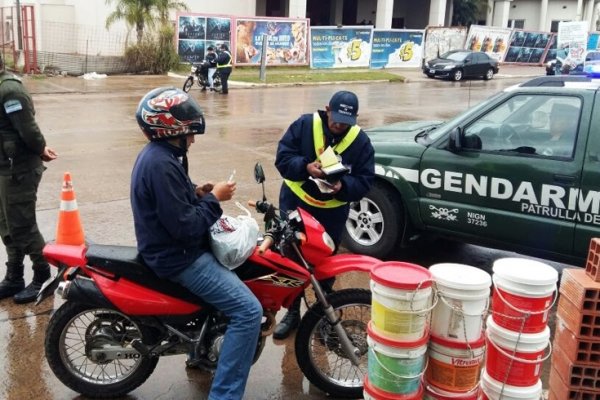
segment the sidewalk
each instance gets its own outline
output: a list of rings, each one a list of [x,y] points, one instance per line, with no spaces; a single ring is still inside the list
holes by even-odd
[[[532,66],[524,65],[501,64],[499,68],[499,73],[494,76],[494,79],[519,78],[528,78],[545,75],[545,67],[536,65]],[[395,74],[406,77],[406,82],[427,81],[432,80],[424,74],[420,68],[398,69],[388,70]]]

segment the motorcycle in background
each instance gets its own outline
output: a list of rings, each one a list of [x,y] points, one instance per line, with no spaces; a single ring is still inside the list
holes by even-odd
[[[89,244],[80,246],[47,244],[43,252],[50,264],[58,268],[57,276],[48,280],[39,292],[38,303],[55,291],[65,301],[50,319],[45,338],[45,354],[52,371],[63,384],[83,395],[96,398],[109,398],[122,396],[132,391],[148,379],[162,356],[194,353],[200,368],[210,372],[216,369],[228,320],[223,314],[178,284],[157,277],[141,260],[135,247]],[[266,200],[262,165],[256,164],[254,174],[263,191],[262,200],[249,202],[264,217],[266,232],[259,240],[254,252],[235,272],[262,304],[264,312],[261,334],[256,344],[254,362],[260,357],[268,336],[272,334],[276,323],[275,314],[283,307],[289,307],[295,298],[311,286],[317,298],[302,318],[295,337],[295,353],[299,367],[313,385],[334,397],[359,398],[363,393],[363,381],[367,371],[367,325],[371,315],[371,291],[363,289],[350,288],[325,292],[318,282],[352,270],[368,273],[379,260],[366,256],[350,254],[334,254],[335,244],[317,220],[301,208],[284,214]]]
[[[195,80],[199,87],[206,90],[210,87],[208,80],[208,72],[209,64],[207,61],[203,61],[199,66],[192,65],[190,69],[190,74],[184,83],[183,88],[182,88],[184,92],[189,92],[193,85]],[[213,78],[213,87],[215,91],[220,92],[222,89],[221,79],[218,71],[215,71]]]

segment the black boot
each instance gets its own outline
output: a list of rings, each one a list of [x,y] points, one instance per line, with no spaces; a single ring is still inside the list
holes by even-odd
[[[23,272],[24,268],[23,264],[17,265],[6,263],[7,269],[6,275],[4,280],[0,284],[0,299],[11,297],[22,290],[23,290],[24,286]]]
[[[35,301],[38,294],[43,284],[46,280],[50,278],[50,274],[49,265],[34,267],[34,274],[33,281],[26,287],[22,290],[15,294],[13,298],[15,303],[19,304],[23,304]]]
[[[273,333],[273,338],[279,340],[287,338],[291,332],[297,328],[300,322],[300,305],[301,297],[298,297],[292,304],[280,322],[276,326]]]

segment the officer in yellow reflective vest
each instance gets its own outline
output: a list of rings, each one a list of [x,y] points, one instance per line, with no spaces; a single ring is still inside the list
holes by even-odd
[[[310,213],[322,224],[337,246],[339,246],[349,212],[349,202],[358,201],[369,191],[374,178],[374,151],[368,136],[356,123],[359,105],[357,95],[348,91],[339,91],[333,95],[324,111],[320,110],[312,114],[304,114],[292,123],[278,144],[275,165],[284,179],[280,194],[280,207],[283,212],[301,207]],[[349,173],[344,175],[324,190],[330,193],[324,193],[313,179],[322,179],[327,177],[323,171],[320,156],[328,147],[332,148],[343,165],[349,169]],[[273,335],[275,339],[283,339],[298,326],[300,318],[300,297],[291,306],[281,322],[277,325]]]

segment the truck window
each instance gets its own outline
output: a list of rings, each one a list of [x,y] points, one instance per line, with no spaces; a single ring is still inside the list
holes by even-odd
[[[580,97],[570,96],[526,95],[518,95],[512,97],[494,109],[476,119],[464,128],[465,144],[476,143],[474,150],[488,152],[500,152],[508,155],[516,153],[536,156],[568,159],[572,158],[577,135],[580,111],[582,104]]]

